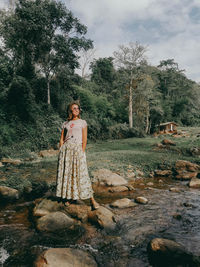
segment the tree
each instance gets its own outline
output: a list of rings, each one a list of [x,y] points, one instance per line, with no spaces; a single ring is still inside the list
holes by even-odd
[[[34,66],[33,73],[36,65],[36,70],[45,76],[47,84],[47,94],[48,104],[50,104],[50,82],[55,75],[63,68],[68,68],[72,73],[77,66],[78,68],[78,57],[77,52],[84,48],[86,50],[92,47],[92,40],[85,39],[84,35],[86,34],[87,30],[86,26],[82,25],[64,5],[62,2],[51,0],[38,0],[34,1],[26,0],[18,0],[15,7],[14,13],[4,13],[1,22],[1,35],[3,39],[5,47],[10,50],[12,57],[15,61],[15,65],[19,70],[19,65],[23,71],[26,65],[25,75],[28,68],[29,67]]]
[[[118,67],[123,69],[124,70],[128,73],[128,79],[129,101],[129,127],[132,128],[133,126],[133,91],[134,87],[137,87],[137,80],[141,78],[138,75],[138,67],[143,65],[146,64],[146,60],[145,53],[147,49],[147,48],[143,46],[136,42],[137,43],[129,43],[129,46],[127,47],[123,45],[119,45],[119,50],[114,52],[115,60],[116,63]]]
[[[79,63],[81,71],[81,77],[84,78],[88,78],[89,76],[89,74],[85,71],[88,71],[90,64],[94,57],[96,50],[96,49],[92,48],[94,49],[90,49],[86,51],[85,49],[81,49],[80,53],[79,54]]]
[[[111,57],[107,57],[109,58],[102,58],[96,59],[90,64],[90,68],[92,72],[91,77],[91,81],[94,81],[100,88],[100,93],[110,93],[114,79],[115,75],[115,71],[113,63],[113,58]]]

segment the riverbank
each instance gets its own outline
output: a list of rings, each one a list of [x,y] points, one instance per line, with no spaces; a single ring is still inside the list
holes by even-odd
[[[177,161],[186,160],[195,164],[189,165],[192,175],[198,173],[196,164],[200,164],[200,156],[192,154],[191,149],[199,146],[198,132],[192,131],[191,135],[179,138],[168,136],[149,137],[100,142],[93,144],[89,143],[87,147],[87,158],[89,171],[95,193],[95,197],[101,206],[100,214],[91,213],[89,202],[73,204],[69,210],[58,203],[54,196],[57,159],[55,155],[51,157],[41,157],[37,155],[33,161],[25,161],[20,157],[21,163],[16,165],[9,163],[0,168],[0,186],[7,186],[17,189],[19,193],[19,197],[9,203],[1,201],[0,240],[0,262],[5,266],[31,266],[41,254],[51,248],[72,248],[87,252],[98,266],[114,267],[131,266],[145,267],[154,266],[164,266],[165,258],[159,264],[151,258],[147,248],[150,241],[155,238],[162,238],[177,242],[184,248],[183,255],[188,257],[184,265],[179,258],[178,263],[171,266],[199,266],[200,226],[199,212],[200,202],[200,190],[190,188],[188,179],[173,179],[177,177],[166,175],[159,177],[154,170],[167,171],[172,175]],[[69,228],[56,232],[44,224],[44,217],[49,214],[45,220],[56,220],[58,215],[69,223]],[[127,183],[119,186],[111,184],[119,177],[115,175],[121,175]],[[50,206],[49,211],[43,205],[43,210],[33,212],[42,201]],[[164,138],[172,141],[176,145],[163,145]],[[113,181],[107,181],[104,176],[114,177]],[[173,261],[174,251],[169,258]],[[137,197],[141,197],[141,202],[138,201]],[[100,176],[105,180],[99,181]],[[114,171],[110,175],[109,171]]]

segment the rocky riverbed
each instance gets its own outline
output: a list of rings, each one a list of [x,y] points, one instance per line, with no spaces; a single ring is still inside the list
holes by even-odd
[[[158,177],[124,180],[115,174],[104,170],[104,175],[98,174],[93,184],[95,196],[101,206],[96,212],[91,209],[88,201],[73,203],[67,208],[55,198],[53,190],[45,193],[41,192],[40,196],[31,197],[31,190],[26,191],[25,197],[18,196],[16,192],[16,200],[12,193],[11,201],[1,201],[0,222],[0,265],[5,266],[55,266],[50,263],[60,258],[59,266],[71,266],[75,259],[75,266],[106,266],[110,267],[119,266],[134,266],[138,267],[149,266],[200,266],[200,216],[200,189],[193,189],[188,186],[188,181],[175,180],[170,177]],[[66,259],[72,262],[66,263]],[[84,258],[85,262],[81,262]]]

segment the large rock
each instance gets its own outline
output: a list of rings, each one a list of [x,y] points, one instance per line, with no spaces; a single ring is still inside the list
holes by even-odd
[[[59,150],[50,149],[48,150],[43,150],[39,152],[39,156],[42,157],[48,157],[57,156],[59,152]]]
[[[175,167],[178,171],[180,169],[184,169],[191,172],[196,172],[200,170],[200,165],[193,163],[192,163],[188,161],[182,160],[178,160],[175,165]]]
[[[189,184],[189,187],[194,188],[200,188],[200,179],[196,178],[192,178],[192,179]]]
[[[67,229],[76,224],[76,222],[71,218],[65,214],[61,212],[57,211],[59,212],[53,212],[46,215],[42,217],[37,220],[37,229],[41,231],[48,232],[56,232],[59,230]]]
[[[154,172],[155,176],[162,177],[168,177],[173,175],[171,174],[173,174],[171,170],[155,170]]]
[[[0,199],[11,201],[14,200],[19,199],[19,191],[15,189],[8,187],[4,186],[0,186]]]
[[[22,163],[23,162],[19,159],[6,158],[2,158],[1,161],[2,163],[9,164],[17,165]]]
[[[125,198],[117,200],[110,204],[111,207],[118,208],[124,208],[133,207],[137,205],[137,204],[134,203],[134,202],[127,198]]]
[[[58,201],[53,201],[49,199],[42,199],[40,202],[36,203],[36,204],[33,210],[33,215],[39,217],[45,216],[46,215],[50,213],[51,212],[53,212],[61,210],[62,206],[61,203],[56,202]]]
[[[193,172],[181,171],[183,172],[179,171],[178,173],[180,173],[176,175],[175,178],[179,180],[189,180],[196,177],[198,173],[199,172]]]
[[[99,169],[99,170],[93,173],[95,180],[99,181],[102,185],[103,184],[110,186],[115,186],[126,185],[127,183],[127,181],[121,176],[107,169]]]
[[[52,248],[47,250],[40,255],[36,261],[35,266],[36,267],[97,267],[97,264],[92,256],[87,252],[83,251],[79,249],[69,248]]]
[[[187,252],[185,248],[182,245],[171,240],[160,238],[156,238],[152,240],[151,240],[147,248],[150,264],[154,266],[197,266],[195,265],[186,265],[193,262],[193,258],[191,254]]]
[[[111,211],[106,208],[102,206],[101,205],[98,209],[93,211],[89,212],[88,217],[89,221],[90,221],[95,224],[96,224],[102,228],[106,229],[107,230],[114,230],[116,225],[115,222],[114,215]]]
[[[91,207],[90,207],[86,205],[82,205],[72,204],[64,208],[65,212],[68,214],[72,217],[82,221],[83,222],[87,222],[88,218],[88,214],[91,210]]]

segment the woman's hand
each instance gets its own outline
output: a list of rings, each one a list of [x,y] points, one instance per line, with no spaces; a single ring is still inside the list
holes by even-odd
[[[83,152],[85,152],[87,141],[87,127],[86,127],[82,129],[82,148]]]

